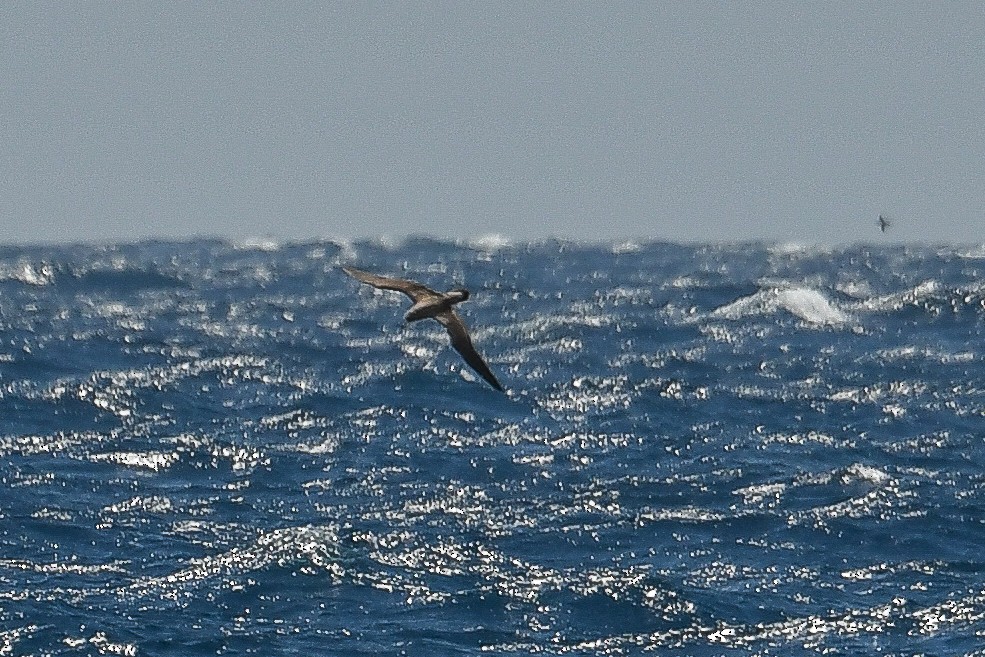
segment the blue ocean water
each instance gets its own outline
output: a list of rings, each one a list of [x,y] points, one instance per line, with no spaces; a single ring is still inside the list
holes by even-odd
[[[828,249],[759,244],[692,246],[661,244],[580,245],[560,242],[514,245],[493,239],[469,243],[431,241],[234,245],[216,242],[0,248],[0,655],[795,655],[985,655],[985,248],[856,246]],[[340,263],[419,280],[440,290],[463,284],[474,294],[459,310],[508,395],[496,392],[464,366],[434,321],[402,327],[406,298],[360,285],[337,270]]]

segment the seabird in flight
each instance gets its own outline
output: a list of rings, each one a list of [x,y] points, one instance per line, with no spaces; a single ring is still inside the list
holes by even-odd
[[[890,224],[890,221],[880,214],[878,220],[878,224],[880,228],[881,232],[885,233]]]
[[[452,346],[458,351],[468,365],[493,387],[500,391],[505,391],[473,345],[467,329],[459,316],[453,311],[453,305],[466,300],[470,297],[469,290],[457,288],[445,293],[437,292],[415,281],[378,276],[355,268],[342,266],[343,271],[354,279],[380,289],[402,292],[412,300],[413,304],[405,315],[405,321],[411,322],[429,318],[434,319],[445,327],[450,337]]]

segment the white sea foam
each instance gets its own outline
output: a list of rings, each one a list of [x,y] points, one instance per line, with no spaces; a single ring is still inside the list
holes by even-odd
[[[967,259],[985,259],[985,244],[981,244],[961,251],[956,251],[954,255],[960,258]]]
[[[466,243],[470,248],[487,253],[494,253],[511,246],[511,241],[506,236],[496,233],[492,233],[470,239]]]
[[[837,307],[822,293],[812,288],[799,287],[763,289],[749,296],[738,299],[713,311],[712,315],[729,319],[739,319],[750,316],[773,314],[780,310],[784,310],[809,324],[836,326],[846,323],[849,319],[848,315]]]
[[[639,251],[642,249],[642,245],[636,241],[631,240],[611,245],[611,252],[616,255],[621,254],[634,253]]]
[[[847,315],[837,308],[822,294],[816,290],[805,288],[796,288],[777,291],[779,305],[791,313],[807,322],[814,324],[834,325],[845,323],[848,319]]]
[[[870,483],[882,485],[892,480],[889,474],[878,468],[859,463],[856,463],[846,468],[842,476],[844,479],[855,480],[863,480]]]
[[[180,455],[176,452],[150,451],[146,452],[115,452],[91,455],[90,460],[97,462],[108,462],[127,467],[159,471],[168,469],[180,460]]]
[[[934,280],[927,280],[908,290],[868,299],[858,303],[858,309],[862,310],[880,312],[898,310],[908,305],[917,305],[921,300],[931,297],[939,292],[941,288],[940,284]]]
[[[18,263],[10,265],[0,265],[0,281],[9,280],[15,280],[29,285],[38,286],[43,286],[51,284],[54,279],[54,272],[50,266],[46,265],[42,265],[37,267],[28,262],[22,261]]]
[[[275,252],[281,249],[281,243],[275,239],[270,237],[250,237],[239,241],[232,243],[233,248],[240,250],[244,250],[266,252]]]

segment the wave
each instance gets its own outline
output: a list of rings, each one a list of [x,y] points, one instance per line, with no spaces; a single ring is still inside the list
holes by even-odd
[[[919,305],[924,301],[936,297],[942,289],[940,284],[935,280],[926,280],[909,289],[903,291],[866,299],[859,304],[860,309],[879,312],[899,310],[906,306]]]
[[[895,313],[908,310],[919,315],[925,315],[935,318],[955,317],[965,313],[979,315],[985,312],[985,284],[977,282],[970,285],[945,285],[934,279],[929,279],[901,291],[862,300],[852,305],[855,312],[878,313]]]
[[[954,254],[956,257],[966,259],[980,260],[985,259],[985,244],[983,244],[963,250],[957,250]]]
[[[760,290],[752,295],[744,297],[718,308],[711,313],[713,316],[736,320],[751,316],[771,315],[781,311],[787,312],[808,324],[818,326],[839,326],[848,322],[851,318],[836,306],[821,292],[812,288],[802,287],[772,288]]]
[[[492,233],[467,240],[462,243],[473,250],[488,253],[494,253],[501,250],[509,248],[514,242],[502,234]]]
[[[473,243],[417,240],[387,250],[378,242],[290,244],[268,251],[212,242],[131,247],[0,250],[0,417],[0,456],[5,462],[2,515],[17,526],[5,538],[0,598],[9,617],[26,625],[24,638],[0,631],[9,652],[60,654],[67,650],[128,654],[178,644],[188,656],[253,648],[308,654],[316,643],[338,653],[598,653],[863,653],[878,641],[888,653],[918,641],[923,652],[976,654],[982,627],[981,527],[974,522],[983,492],[976,460],[985,396],[980,345],[985,319],[979,261],[879,247],[823,252],[791,247],[681,247],[643,241],[615,249],[601,245]],[[502,396],[475,381],[435,322],[398,329],[407,299],[359,287],[334,268],[350,252],[363,266],[411,275],[433,286],[461,279],[478,292],[461,310],[479,349],[511,392]],[[827,330],[865,320],[872,331]]]
[[[26,261],[20,261],[9,264],[0,264],[0,281],[16,281],[34,286],[43,286],[51,284],[54,278],[54,272],[51,266],[47,264],[36,265]]]

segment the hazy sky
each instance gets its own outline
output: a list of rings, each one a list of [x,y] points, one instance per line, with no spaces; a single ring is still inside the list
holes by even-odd
[[[115,241],[212,235],[236,240],[257,237],[296,239],[424,234],[466,237],[495,233],[519,240],[555,236],[580,239],[742,240],[761,239],[810,243],[921,241],[985,243],[985,5],[980,2],[498,2],[454,3],[36,2],[0,3],[0,242]],[[875,225],[879,212],[896,219],[886,236]]]

